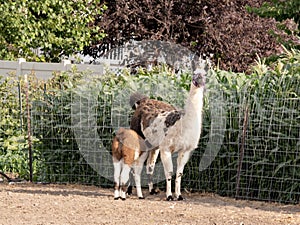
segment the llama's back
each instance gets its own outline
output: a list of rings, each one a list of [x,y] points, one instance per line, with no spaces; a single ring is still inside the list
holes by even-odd
[[[136,109],[130,123],[130,128],[135,131],[143,138],[145,138],[145,136],[143,130],[149,126],[158,116],[159,115],[163,113],[175,110],[175,107],[167,103],[161,101],[145,98],[147,99],[142,99]]]
[[[165,112],[160,114],[150,123],[148,127],[142,129],[145,137],[145,141],[147,145],[148,148],[155,148],[159,146],[165,138],[167,138],[169,135],[170,130],[177,129],[174,127],[178,127],[178,122],[184,114],[183,111],[174,110],[167,112]]]

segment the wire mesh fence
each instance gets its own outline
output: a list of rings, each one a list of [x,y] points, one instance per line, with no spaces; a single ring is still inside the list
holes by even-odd
[[[252,80],[241,88],[237,88],[227,80],[225,85],[208,82],[204,113],[203,129],[199,145],[193,154],[185,169],[182,185],[186,191],[203,191],[214,192],[222,195],[245,199],[298,203],[300,198],[300,118],[299,77],[286,77],[279,79],[269,76],[259,83]],[[35,84],[32,80],[29,93],[30,101],[26,103],[26,89],[21,80],[9,83],[2,83],[2,94],[1,129],[1,171],[10,174],[15,174],[26,179],[31,179],[35,182],[52,183],[75,183],[97,185],[105,187],[113,187],[113,167],[110,151],[112,138],[118,126],[128,126],[132,112],[127,102],[130,94],[120,86],[120,76],[114,79],[104,78],[83,82],[74,87],[74,75],[70,77],[60,75],[52,84]],[[164,187],[163,166],[158,159],[154,181],[162,190]],[[32,158],[31,165],[28,155],[28,124],[30,120]],[[176,91],[176,96],[169,96],[168,101],[183,100],[184,93]],[[147,183],[145,169],[142,176],[144,187]],[[30,104],[30,117],[26,117],[26,107]],[[117,101],[118,93],[122,93],[122,99]],[[7,86],[17,91],[8,92]],[[148,85],[143,80],[140,85]],[[165,81],[168,86],[173,82]],[[86,75],[80,75],[79,80]],[[117,110],[118,117],[114,117]],[[156,83],[162,84],[163,80]]]
[[[300,98],[279,98],[273,97],[266,99],[263,98],[259,104],[253,105],[251,110],[247,116],[249,117],[249,128],[246,133],[245,138],[244,158],[242,163],[241,174],[241,181],[238,196],[247,196],[251,198],[266,200],[275,198],[284,201],[291,201],[296,198],[299,202],[299,193],[300,189],[299,184],[300,175],[299,152],[299,108]]]

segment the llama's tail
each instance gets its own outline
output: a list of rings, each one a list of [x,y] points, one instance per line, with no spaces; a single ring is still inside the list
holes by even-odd
[[[148,97],[138,92],[136,92],[130,95],[129,103],[132,108],[132,109],[136,109],[137,105],[139,105],[140,101],[143,99],[148,98]]]

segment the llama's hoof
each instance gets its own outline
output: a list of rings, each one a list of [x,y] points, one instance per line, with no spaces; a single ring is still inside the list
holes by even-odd
[[[119,197],[115,197],[114,200],[119,200],[121,198]]]
[[[133,187],[131,186],[129,186],[126,193],[129,195],[133,195],[132,194]]]
[[[169,195],[166,200],[169,201],[173,201],[173,197],[170,195]]]
[[[125,202],[126,198],[121,198],[123,202],[124,200]]]
[[[139,199],[146,199],[143,197],[139,197]]]
[[[159,189],[155,189],[153,188],[150,193],[150,195],[156,195],[160,192]]]
[[[179,201],[181,201],[185,199],[181,196],[183,195],[179,195],[177,199]]]

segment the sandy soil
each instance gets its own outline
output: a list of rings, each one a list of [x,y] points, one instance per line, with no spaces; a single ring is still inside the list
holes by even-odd
[[[164,193],[154,196],[148,195],[146,190],[143,190],[147,199],[139,200],[136,196],[132,196],[125,201],[113,199],[113,190],[100,188],[91,186],[69,185],[48,185],[26,184],[14,184],[0,183],[0,224],[6,225],[31,224],[37,225],[52,224],[121,224],[131,225],[156,224],[164,225],[167,224],[199,224],[204,225],[227,224],[233,225],[266,224],[281,225],[283,224],[300,225],[300,205],[285,205],[270,203],[240,200],[226,198],[211,194],[185,194],[185,201],[178,201],[168,202],[164,200]]]

